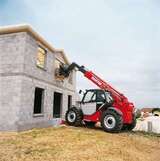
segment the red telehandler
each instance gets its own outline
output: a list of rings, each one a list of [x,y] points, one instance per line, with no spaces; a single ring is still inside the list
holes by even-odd
[[[82,99],[77,107],[74,106],[69,109],[66,113],[65,117],[67,124],[71,125],[72,126],[79,126],[83,124],[83,122],[86,126],[90,127],[94,126],[97,122],[100,122],[102,127],[104,131],[111,132],[119,132],[123,129],[131,130],[136,126],[135,109],[133,103],[129,102],[127,98],[122,94],[116,90],[91,71],[90,71],[83,66],[79,66],[78,64],[74,63],[73,63],[69,65],[61,65],[58,73],[59,75],[64,77],[64,78],[68,77],[73,70],[76,69],[84,74],[84,76],[97,85],[100,89],[90,89],[85,92]],[[81,89],[79,93],[82,93]]]

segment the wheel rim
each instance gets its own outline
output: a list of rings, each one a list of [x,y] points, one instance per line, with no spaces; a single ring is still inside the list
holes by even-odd
[[[115,127],[116,123],[116,122],[115,118],[111,115],[107,115],[106,117],[105,115],[104,121],[104,125],[107,127],[105,128],[111,129]]]
[[[76,113],[74,111],[70,111],[68,114],[67,118],[69,122],[73,123],[76,119]]]

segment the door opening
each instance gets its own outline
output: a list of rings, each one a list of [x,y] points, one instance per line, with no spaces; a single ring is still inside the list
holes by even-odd
[[[72,107],[72,96],[70,95],[68,95],[68,109]]]
[[[61,117],[61,113],[62,101],[62,94],[57,92],[54,92],[54,96],[53,107],[53,118],[60,118]]]
[[[43,112],[43,108],[44,96],[44,89],[36,87],[35,89],[34,104],[34,108],[33,113],[36,114],[41,114]]]

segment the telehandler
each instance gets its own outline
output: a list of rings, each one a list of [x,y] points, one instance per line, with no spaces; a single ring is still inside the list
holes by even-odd
[[[75,69],[76,69],[84,74],[83,75],[99,87],[99,89],[90,89],[85,92],[81,101],[80,101],[78,106],[74,106],[68,109],[65,116],[66,122],[68,125],[75,126],[79,126],[83,124],[83,123],[87,126],[91,127],[93,126],[98,122],[100,122],[102,127],[104,131],[109,132],[119,132],[123,129],[131,130],[136,126],[135,109],[133,103],[129,102],[127,98],[121,93],[116,90],[110,85],[95,74],[91,71],[87,69],[83,66],[79,66],[79,65],[73,62],[72,64],[68,65],[61,65],[58,72],[59,75],[65,78],[69,76],[71,72]],[[82,91],[79,92],[82,93]]]

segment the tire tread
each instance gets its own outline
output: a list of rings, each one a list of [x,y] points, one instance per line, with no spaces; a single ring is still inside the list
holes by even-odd
[[[82,124],[83,114],[81,110],[75,107],[70,108],[66,113],[65,118],[67,124],[73,126],[81,126]],[[70,111],[74,111],[76,115],[76,119],[75,122],[72,123],[68,121],[67,116]]]
[[[101,125],[104,131],[108,132],[112,132],[115,133],[120,132],[123,126],[123,120],[122,116],[115,111],[113,110],[107,110],[102,114],[101,121]],[[104,124],[104,119],[106,115],[110,115],[114,116],[116,120],[116,124],[115,128],[111,129],[106,128]]]

